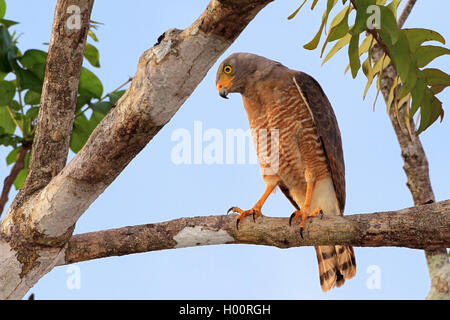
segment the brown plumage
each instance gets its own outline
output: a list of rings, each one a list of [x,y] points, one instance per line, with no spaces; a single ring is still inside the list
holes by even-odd
[[[291,219],[300,219],[300,231],[302,238],[307,217],[319,214],[332,215],[342,215],[345,207],[345,171],[340,133],[334,112],[325,94],[318,83],[307,74],[289,69],[277,62],[250,53],[235,53],[226,58],[220,65],[217,73],[216,84],[220,95],[225,98],[231,92],[241,93],[260,162],[263,178],[266,185],[266,191],[251,210],[242,210],[236,206],[229,210],[239,213],[236,228],[243,217],[251,214],[255,218],[261,215],[261,208],[270,193],[278,186],[297,210],[292,214]],[[326,291],[335,286],[339,287],[347,280],[355,276],[356,264],[352,246],[315,246],[322,290]]]

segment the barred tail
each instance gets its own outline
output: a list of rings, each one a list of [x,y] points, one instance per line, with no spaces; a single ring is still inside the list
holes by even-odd
[[[356,263],[353,248],[350,246],[315,246],[318,261],[320,282],[322,290],[325,292],[329,290],[335,286],[339,287],[344,284],[346,279],[350,279],[354,277],[356,273]]]

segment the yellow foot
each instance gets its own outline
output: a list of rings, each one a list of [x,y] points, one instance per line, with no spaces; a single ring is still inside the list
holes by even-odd
[[[239,225],[239,223],[243,217],[250,215],[252,215],[254,223],[257,217],[262,216],[261,210],[259,208],[255,207],[251,208],[253,209],[246,210],[244,211],[237,207],[232,207],[227,211],[227,215],[230,211],[234,213],[239,213],[239,214],[236,221],[236,229],[238,229]]]
[[[323,216],[323,212],[321,208],[319,207],[315,209],[312,213],[309,212],[309,208],[308,207],[304,207],[300,210],[298,210],[294,211],[290,217],[289,221],[289,225],[291,225],[292,220],[300,217],[301,218],[300,225],[300,235],[303,239],[303,229],[305,225],[306,220],[308,217],[312,217],[316,216],[320,214],[321,219]]]

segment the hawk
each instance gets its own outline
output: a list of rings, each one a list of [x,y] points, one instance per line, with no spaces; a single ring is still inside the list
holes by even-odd
[[[248,53],[233,53],[220,64],[216,78],[216,87],[221,97],[227,98],[228,93],[236,92],[241,94],[256,147],[266,189],[261,197],[250,210],[242,210],[236,206],[229,209],[238,214],[236,228],[245,216],[252,215],[254,219],[262,215],[261,208],[268,197],[278,186],[296,209],[288,221],[300,219],[300,234],[302,239],[306,218],[320,214],[335,216],[343,214],[345,203],[345,173],[341,137],[336,118],[330,103],[318,82],[310,76],[302,72],[289,69],[280,63],[260,56]],[[323,291],[327,291],[335,286],[339,287],[356,274],[356,265],[353,247],[337,245],[335,246],[315,246],[319,269],[320,283]],[[275,159],[277,166],[271,166]]]

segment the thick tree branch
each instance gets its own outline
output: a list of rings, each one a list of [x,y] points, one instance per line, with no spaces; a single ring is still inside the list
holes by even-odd
[[[229,215],[183,218],[161,223],[133,226],[75,235],[70,239],[64,256],[58,261],[59,265],[67,264],[107,257],[159,250],[204,245],[227,244],[251,244],[273,246],[284,248],[303,246],[340,244],[367,247],[393,246],[420,249],[450,246],[450,200],[396,211],[352,215],[343,217],[317,217],[308,219],[304,239],[299,236],[299,226],[289,226],[287,218],[260,217],[255,223],[250,219],[244,219],[237,231],[235,227],[236,215]]]
[[[20,206],[21,202],[29,195],[45,187],[50,181],[55,176],[62,170],[66,163],[69,148],[70,136],[72,131],[79,81],[89,24],[94,0],[59,0],[56,5],[46,65],[46,69],[36,127],[36,131],[26,180],[18,195],[14,200],[13,207]],[[68,20],[73,18],[73,22]]]
[[[71,235],[76,221],[121,172],[127,165],[172,117],[204,77],[209,69],[259,11],[272,0],[212,0],[201,16],[186,30],[169,29],[159,38],[157,44],[142,55],[139,61],[137,71],[127,91],[95,129],[83,148],[66,167],[53,177],[53,173],[59,170],[57,166],[50,166],[53,179],[40,191],[30,193],[28,197],[19,197],[0,224],[0,255],[5,258],[0,262],[0,298],[19,298],[45,274],[53,268],[60,255],[64,253],[63,248]],[[59,141],[61,131],[57,130],[58,134],[49,136]],[[45,174],[42,179],[48,179]]]

